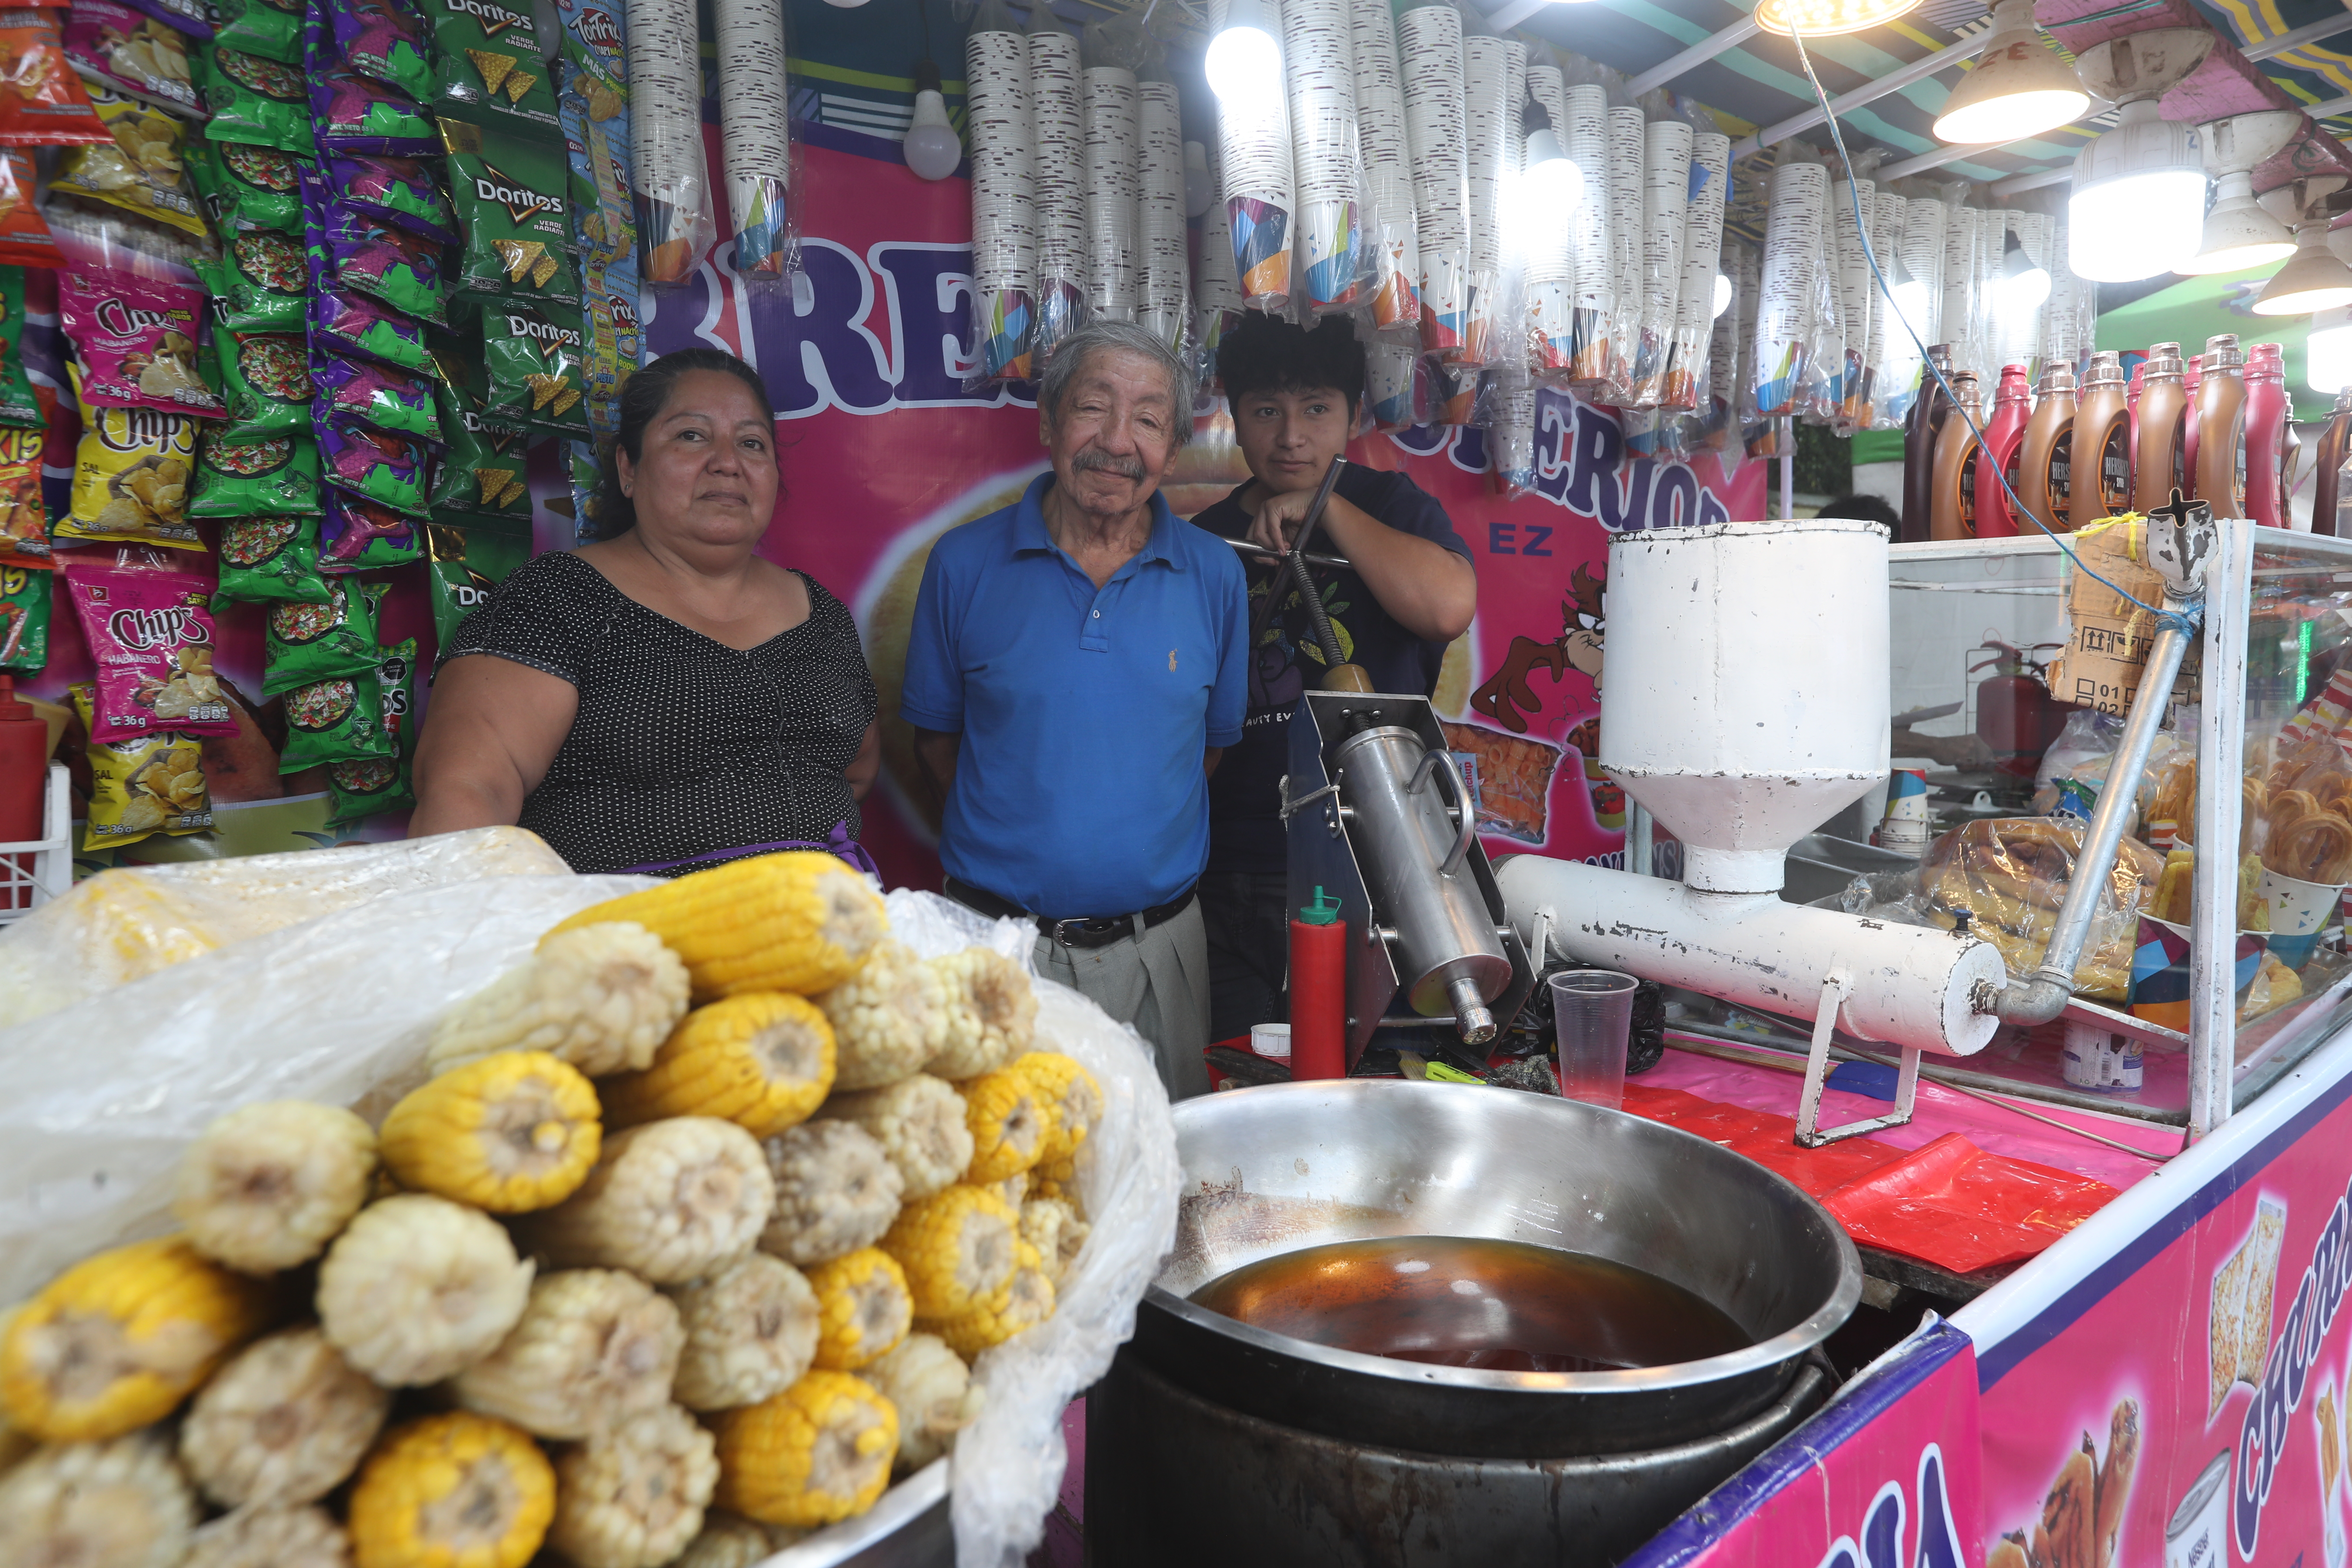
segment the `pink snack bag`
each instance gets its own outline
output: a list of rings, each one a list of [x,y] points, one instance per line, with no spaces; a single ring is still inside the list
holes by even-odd
[[[70,596],[96,667],[93,740],[107,742],[168,731],[194,735],[235,733],[235,719],[214,669],[214,626],[208,610],[210,584],[202,578],[182,574],[75,564],[65,571]]]
[[[193,286],[109,271],[66,272],[60,279],[59,301],[66,335],[77,353],[81,371],[79,395],[84,407],[144,407],[184,416],[221,416],[227,411],[220,395],[205,384],[197,367],[197,333],[205,301],[204,291]]]

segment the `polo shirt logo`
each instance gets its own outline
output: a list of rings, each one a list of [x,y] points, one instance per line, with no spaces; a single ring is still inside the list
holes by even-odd
[[[1174,672],[1178,666],[1178,650],[1171,648],[1169,654],[1168,668],[1171,672]]]

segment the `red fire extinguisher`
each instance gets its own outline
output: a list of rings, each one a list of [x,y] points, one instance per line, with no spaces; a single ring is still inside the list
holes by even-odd
[[[1969,667],[1969,673],[1988,669],[1994,671],[1976,686],[1976,736],[1992,753],[1994,767],[2013,776],[2032,780],[2046,748],[2057,738],[2072,708],[2055,701],[2042,678],[2045,666],[2032,655],[2063,644],[2038,645],[2030,652],[1994,639],[1971,651],[1993,653],[1994,658]]]

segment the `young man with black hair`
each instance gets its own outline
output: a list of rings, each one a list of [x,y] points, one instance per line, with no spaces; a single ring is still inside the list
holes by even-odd
[[[1289,771],[1289,723],[1304,691],[1320,687],[1325,662],[1295,584],[1263,561],[1247,565],[1252,624],[1270,592],[1279,595],[1278,609],[1252,654],[1244,737],[1226,752],[1212,783],[1209,868],[1199,885],[1209,944],[1212,1039],[1225,1039],[1284,1016],[1288,918],[1286,831],[1279,816],[1278,781]],[[1476,583],[1468,551],[1439,503],[1402,473],[1349,463],[1326,508],[1309,553],[1342,556],[1354,569],[1310,568],[1344,658],[1367,669],[1377,691],[1431,694],[1448,645],[1468,628],[1475,610]],[[1216,363],[1252,479],[1192,519],[1202,530],[1276,551],[1290,548],[1330,462],[1354,434],[1365,383],[1365,351],[1346,320],[1326,319],[1312,331],[1252,312],[1221,343]]]

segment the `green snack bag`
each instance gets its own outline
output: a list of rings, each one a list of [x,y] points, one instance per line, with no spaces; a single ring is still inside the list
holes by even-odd
[[[329,584],[329,599],[323,604],[286,603],[275,605],[266,620],[264,695],[274,695],[325,679],[367,673],[382,659],[375,637],[379,605],[386,585],[336,579]]]
[[[531,539],[528,524],[520,528],[469,521],[463,526],[443,522],[431,523],[425,531],[428,551],[427,584],[437,645],[448,648],[466,617],[487,603],[492,590],[530,556]]]
[[[259,516],[231,520],[222,526],[218,553],[220,565],[215,608],[227,602],[285,603],[325,605],[331,602],[331,589],[320,570],[320,521],[312,517]]]
[[[205,137],[215,142],[251,143],[308,157],[315,153],[309,94],[301,68],[234,48],[216,46],[201,51],[203,85],[211,117],[205,126]]]
[[[200,446],[194,496],[187,515],[197,518],[239,518],[256,515],[317,515],[321,511],[320,447],[308,437],[280,436],[246,444],[228,442],[208,428]]]
[[[413,638],[386,648],[377,672],[383,725],[395,757],[339,762],[330,765],[328,773],[331,803],[331,824],[341,824],[415,807],[410,765],[414,742],[411,717],[417,644]]]
[[[529,0],[422,0],[422,9],[432,28],[436,57],[436,87],[431,104],[436,113],[507,133],[551,142],[561,153],[562,142],[552,77],[541,51]]]
[[[522,426],[485,419],[464,395],[444,384],[436,388],[441,430],[448,447],[437,471],[430,502],[435,512],[454,511],[516,521],[527,525],[531,512],[526,480],[526,454],[530,437]]]
[[[480,311],[488,387],[485,414],[494,420],[520,423],[555,435],[587,437],[588,430],[583,402],[584,330],[579,311],[556,305],[489,300]]]
[[[219,260],[196,265],[211,293],[219,325],[238,332],[268,331],[299,332],[305,329],[309,279],[308,258],[301,242],[283,233],[252,230],[230,237]]]
[[[225,331],[215,333],[214,347],[231,425],[220,434],[225,441],[249,443],[263,437],[303,432],[310,424],[310,404],[313,392],[304,337],[296,333],[238,335]]]
[[[335,677],[289,689],[284,694],[288,740],[279,756],[278,772],[284,773],[341,761],[382,758],[397,748],[384,734],[381,685],[373,659],[366,670],[352,675]]]
[[[445,119],[441,124],[442,140],[448,153],[449,187],[464,243],[451,286],[457,291],[538,300],[576,301],[580,296],[567,215],[570,189],[568,167],[561,143],[546,145],[513,138],[487,138],[479,126]]]
[[[260,228],[299,237],[303,227],[299,180],[305,162],[278,149],[245,143],[196,142],[188,147],[187,169],[208,214],[224,235]]]
[[[45,428],[47,421],[23,364],[20,340],[25,322],[25,272],[20,267],[0,267],[0,427]]]
[[[215,44],[299,68],[302,61],[302,5],[297,0],[213,0],[218,24],[215,36]]]
[[[0,567],[0,671],[39,671],[47,663],[47,635],[51,616],[53,572],[12,566]]]

